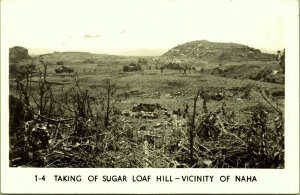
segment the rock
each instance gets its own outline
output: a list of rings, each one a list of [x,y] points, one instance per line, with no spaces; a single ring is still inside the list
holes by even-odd
[[[148,134],[145,134],[144,137],[145,141],[147,141],[147,143],[152,144],[156,143],[155,142],[155,138],[157,138],[153,136]]]
[[[64,65],[64,61],[58,61],[57,60],[56,65]]]
[[[205,159],[202,161],[205,166],[206,164],[206,167],[211,167],[212,165],[212,161],[208,159]]]
[[[210,97],[211,100],[220,101],[224,99],[225,95],[224,93],[214,93],[216,94],[211,94]]]
[[[132,112],[137,112],[142,111],[147,112],[151,112],[155,111],[156,107],[156,105],[154,104],[146,104],[140,103],[139,105],[132,108]]]
[[[139,71],[141,70],[141,66],[138,64],[132,63],[129,65],[123,66],[123,72],[126,72]]]
[[[153,113],[151,112],[141,112],[142,114],[142,118],[149,119],[157,119],[158,118],[158,114],[154,112]]]
[[[168,93],[169,94],[165,94],[165,98],[173,98],[173,96],[172,95]]]
[[[153,125],[153,128],[158,128],[162,126],[164,124],[160,123],[156,123],[158,124]]]
[[[183,115],[182,114],[182,112],[180,108],[176,109],[178,110],[174,110],[173,109],[172,114],[179,116]]]
[[[163,115],[167,116],[169,119],[171,116],[173,114],[167,111],[163,111]]]
[[[243,102],[243,99],[241,98],[236,98],[237,101],[239,101]]]
[[[16,62],[27,59],[31,59],[31,57],[28,53],[28,49],[24,48],[25,47],[16,46],[15,47],[9,48],[9,61],[12,62]]]
[[[142,113],[138,112],[139,113],[131,112],[130,113],[130,117],[136,118],[140,118],[142,115]]]
[[[132,90],[128,92],[130,95],[141,95],[146,93],[144,91],[136,90]]]
[[[162,110],[166,110],[166,109],[162,107],[158,104],[157,103],[155,104],[140,103],[139,105],[135,106],[132,108],[132,112],[138,112],[142,111],[147,112],[153,112],[157,109]]]
[[[277,97],[284,98],[285,96],[285,91],[283,90],[278,90],[280,91],[275,91],[270,94],[274,97],[276,97],[279,98]]]
[[[58,73],[70,73],[74,72],[74,69],[69,67],[62,66],[59,68],[55,69],[55,72]]]
[[[140,126],[140,130],[146,130],[146,126],[147,125],[143,124]]]
[[[180,127],[184,127],[188,125],[187,122],[187,120],[185,119],[177,119],[177,125]]]
[[[121,114],[125,116],[130,116],[130,112],[126,110],[123,110]]]

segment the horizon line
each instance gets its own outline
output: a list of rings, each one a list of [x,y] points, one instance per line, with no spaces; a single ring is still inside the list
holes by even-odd
[[[128,48],[106,49],[100,49],[96,50],[78,49],[80,48],[74,49],[61,49],[63,50],[58,49],[58,50],[50,48],[44,47],[26,47],[18,45],[12,46],[8,48],[19,47],[23,47],[27,49],[28,49],[28,53],[32,55],[41,55],[48,54],[56,52],[84,52],[94,54],[114,55],[129,56],[159,56],[170,50],[175,47],[188,43],[196,41],[205,41],[215,43],[225,43],[238,44],[246,46],[250,48],[259,49],[261,52],[266,53],[272,54],[276,53],[279,49],[274,49],[258,47],[254,47],[253,45],[244,44],[235,42],[229,42],[211,41],[204,39],[200,39],[202,40],[196,40],[190,41],[183,43],[179,43],[176,45],[170,48],[157,48],[151,47],[145,48],[147,47],[141,48]]]

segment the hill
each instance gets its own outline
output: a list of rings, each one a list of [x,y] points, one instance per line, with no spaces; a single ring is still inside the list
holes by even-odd
[[[70,65],[81,64],[85,64],[104,63],[124,61],[128,63],[131,61],[134,61],[138,59],[138,57],[121,56],[115,55],[101,54],[97,54],[86,52],[54,52],[52,53],[40,55],[43,59],[51,64],[55,64],[59,61],[63,61],[66,64]]]
[[[181,60],[196,61],[200,61],[212,63],[225,63],[230,62],[253,61],[270,61],[275,59],[275,55],[271,54],[263,53],[260,50],[240,44],[234,43],[226,43],[212,42],[205,40],[198,41],[194,41],[185,43],[177,46],[171,49],[162,55],[161,58],[170,60],[174,60],[176,59]]]
[[[56,52],[40,55],[42,57],[51,61],[52,60],[56,60],[75,61],[82,61],[88,59],[119,59],[123,57],[121,56],[112,55],[100,54],[95,54],[87,52],[75,52],[69,51],[71,52]]]
[[[28,49],[27,49],[23,47],[18,46],[14,46],[16,47],[9,48],[9,61],[15,63],[13,62],[18,62],[22,60],[26,60],[31,59],[31,57],[28,53]]]

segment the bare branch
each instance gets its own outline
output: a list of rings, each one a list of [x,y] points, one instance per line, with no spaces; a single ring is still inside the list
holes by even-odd
[[[24,105],[28,110],[29,111],[38,116],[41,118],[45,119],[52,122],[57,123],[69,121],[75,120],[71,118],[69,119],[60,119],[58,120],[47,117],[37,113],[30,108],[28,106]]]

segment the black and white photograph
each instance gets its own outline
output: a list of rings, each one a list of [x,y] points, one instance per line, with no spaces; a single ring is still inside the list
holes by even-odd
[[[16,16],[12,18],[13,34],[9,51],[9,106],[10,166],[41,167],[96,167],[139,168],[143,167],[164,168],[284,168],[284,87],[285,53],[283,32],[284,24],[278,10],[266,17],[266,10],[262,14],[250,11],[235,23],[236,12],[220,18],[209,19],[203,7],[190,9],[188,14],[184,2],[169,3],[162,1],[157,3],[163,6],[154,11],[128,5],[128,10],[120,6],[121,2],[106,5],[109,11],[103,13],[102,7],[90,7],[88,3],[83,4],[91,9],[88,15],[76,14],[77,9],[66,8],[71,16],[48,15],[45,21]],[[124,18],[112,17],[117,11],[119,16],[124,11]],[[167,13],[161,19],[159,11]],[[46,10],[37,7],[37,12]],[[68,19],[74,25],[68,26]],[[133,10],[132,14],[126,12]]]
[[[2,132],[6,131],[8,136],[3,138],[8,145],[6,159],[9,168],[25,169],[31,168],[180,168],[183,172],[188,168],[195,170],[241,170],[250,169],[285,170],[287,166],[286,154],[289,150],[287,143],[298,144],[298,137],[291,141],[287,140],[286,135],[298,135],[297,128],[286,128],[287,119],[293,112],[287,113],[287,96],[288,80],[298,81],[299,79],[286,76],[298,71],[299,63],[289,63],[289,57],[297,53],[291,45],[287,21],[289,17],[298,19],[298,9],[292,9],[299,2],[291,0],[260,1],[224,0],[219,1],[193,0],[155,0],[71,1],[1,0],[2,24],[7,28],[2,36],[1,51],[6,51],[7,60],[1,62],[2,81],[7,82],[7,93],[2,93],[1,99],[7,103],[1,114]],[[242,177],[236,180],[251,182],[258,180],[255,176],[250,178]],[[290,109],[295,108],[295,116],[298,116],[298,105],[289,105]],[[115,180],[112,176],[106,180]]]

